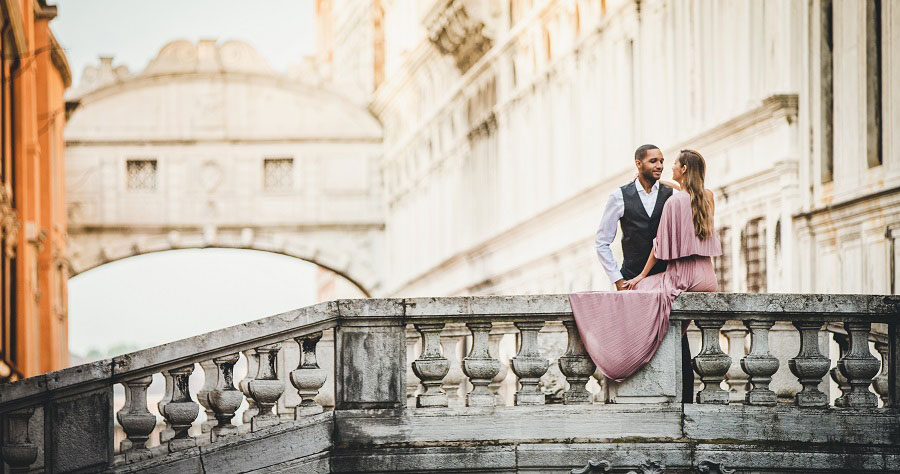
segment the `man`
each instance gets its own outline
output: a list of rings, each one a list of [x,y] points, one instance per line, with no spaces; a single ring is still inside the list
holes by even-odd
[[[596,236],[596,250],[603,268],[618,291],[627,289],[626,282],[641,273],[651,252],[665,202],[673,193],[673,188],[660,182],[664,159],[658,147],[650,143],[637,148],[634,155],[637,178],[612,192],[609,197]],[[682,341],[683,399],[684,403],[691,403],[693,398],[693,383],[694,375],[690,365],[690,354],[687,338],[683,336]],[[620,224],[622,229],[623,265],[619,267],[610,247]],[[666,262],[660,259],[650,271],[650,275],[666,271]]]

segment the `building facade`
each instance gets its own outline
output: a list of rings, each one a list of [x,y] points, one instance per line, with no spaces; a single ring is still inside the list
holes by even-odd
[[[634,178],[633,149],[645,142],[659,145],[670,164],[683,147],[698,149],[708,160],[707,185],[716,192],[716,220],[726,251],[716,263],[723,291],[891,293],[898,278],[895,224],[899,223],[900,107],[893,98],[900,87],[900,8],[893,2],[842,0],[727,2],[685,2],[662,0],[512,0],[508,1],[440,0],[426,2],[402,1],[332,2],[344,18],[382,14],[383,34],[383,63],[364,70],[384,70],[384,80],[374,82],[371,107],[385,127],[381,172],[387,204],[385,294],[401,296],[567,292],[611,287],[594,254],[593,239],[608,193]],[[377,61],[376,47],[359,49],[360,33],[335,27],[328,42],[334,58],[363,53]],[[349,75],[335,59],[333,77]]]
[[[0,250],[0,285],[2,296],[0,311],[0,383],[68,367],[67,330],[67,280],[68,272],[63,129],[68,115],[63,91],[71,84],[71,76],[65,56],[48,25],[56,15],[56,8],[42,1],[2,0],[0,4],[0,39],[2,87],[0,94],[0,148],[0,227],[2,231]]]

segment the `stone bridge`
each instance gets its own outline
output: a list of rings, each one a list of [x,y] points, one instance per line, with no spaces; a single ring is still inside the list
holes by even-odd
[[[376,164],[381,142],[381,125],[365,108],[312,81],[276,74],[247,43],[203,41],[196,44],[179,40],[166,45],[144,70],[134,75],[108,58],[86,71],[82,87],[67,98],[78,105],[66,126],[66,181],[72,275],[129,256],[172,249],[218,247],[263,250],[300,258],[328,268],[350,280],[367,296],[377,293],[382,281],[379,273],[384,222]]]
[[[0,391],[0,412],[4,419],[2,456],[10,472],[449,472],[817,472],[879,472],[900,470],[900,414],[897,409],[900,344],[897,321],[900,298],[890,296],[685,293],[675,301],[669,335],[652,361],[624,383],[594,378],[595,368],[582,347],[566,295],[338,300],[296,310],[164,345],[4,385]],[[703,383],[695,404],[680,404],[680,331],[691,319],[702,332],[702,345],[692,364]],[[750,332],[751,348],[736,361],[721,349],[722,327],[738,321]],[[798,343],[789,360],[780,360],[770,348],[770,328],[786,321],[795,328]],[[735,363],[751,383],[742,399],[734,401],[723,385]],[[769,385],[774,374],[787,368],[797,388],[783,401]],[[156,374],[164,374],[164,393],[156,405],[162,417],[148,411],[148,391]],[[556,365],[565,379],[558,395],[548,392],[541,378]],[[497,328],[513,328],[499,333],[518,342],[515,356],[498,355]],[[544,342],[559,332],[569,341],[564,354],[546,354]],[[297,344],[303,357],[294,362],[279,358],[285,346]],[[204,386],[198,391],[188,381],[198,363],[204,370]],[[515,383],[506,395],[494,383],[500,373]],[[844,348],[835,362],[826,354],[833,340]],[[247,359],[247,376],[235,380],[234,365]],[[872,324],[886,324],[887,336],[872,335]],[[321,390],[333,390],[333,404],[316,396]],[[322,347],[323,333],[333,333],[334,346]],[[829,388],[829,368],[840,395]],[[124,388],[124,402],[115,393],[119,384]],[[234,417],[246,400],[248,408]]]

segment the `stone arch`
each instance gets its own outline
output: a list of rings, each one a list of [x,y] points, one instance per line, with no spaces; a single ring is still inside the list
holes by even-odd
[[[317,242],[304,242],[284,236],[254,236],[245,230],[239,238],[222,238],[208,232],[192,232],[186,233],[175,231],[162,235],[134,235],[106,242],[96,247],[93,241],[84,239],[91,248],[85,248],[75,241],[70,256],[70,278],[105,264],[136,256],[173,250],[215,248],[252,250],[268,252],[300,259],[327,269],[342,277],[359,289],[367,297],[372,297],[377,291],[380,281],[370,265],[358,264],[348,257],[345,253]]]

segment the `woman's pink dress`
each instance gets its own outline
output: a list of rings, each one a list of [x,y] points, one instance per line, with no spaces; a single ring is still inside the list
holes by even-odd
[[[717,281],[710,257],[721,255],[721,245],[716,232],[702,241],[696,237],[689,195],[685,192],[677,192],[665,203],[657,233],[655,251],[656,259],[669,261],[665,272],[649,276],[638,283],[634,290],[606,292],[585,292],[570,294],[569,300],[580,335],[589,354],[599,369],[610,379],[622,381],[650,361],[669,329],[669,317],[674,299],[684,291],[701,292],[717,291]]]

